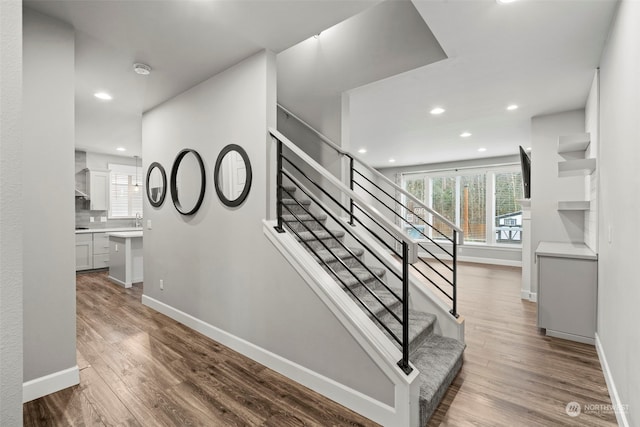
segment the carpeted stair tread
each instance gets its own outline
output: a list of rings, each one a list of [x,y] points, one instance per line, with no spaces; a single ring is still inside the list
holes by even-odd
[[[432,334],[436,316],[432,314],[414,310],[409,310],[409,332],[410,354],[418,350],[424,341]],[[402,326],[390,313],[386,312],[381,315],[380,320],[400,339],[402,339]],[[389,336],[388,332],[381,327],[386,335],[387,334],[394,344],[400,348],[400,345],[393,338]],[[403,316],[398,316],[401,321]]]
[[[331,251],[324,249],[316,250],[311,253],[317,261],[324,265],[324,263],[320,262],[319,259],[323,260],[324,262],[329,263],[334,262],[340,264],[337,258],[341,259],[345,261],[355,257],[360,257],[364,254],[364,250],[361,248],[353,247],[349,247],[348,250],[344,248],[331,248]],[[359,263],[356,260],[353,264]]]
[[[354,287],[355,286],[361,286],[360,281],[366,283],[370,283],[376,280],[373,275],[363,268],[353,268],[350,270],[354,273],[356,277],[348,271],[344,270],[337,272],[337,275],[343,280],[338,280],[338,283],[342,286]],[[370,267],[369,269],[375,274],[379,277],[383,277],[385,273],[385,269]]]
[[[323,222],[327,219],[327,214],[316,214],[312,215],[306,214],[296,214],[296,216],[289,214],[282,214],[282,218],[284,222],[295,223],[300,221],[304,221]]]
[[[345,232],[341,230],[331,230],[331,233],[333,233],[333,237],[328,231],[321,231],[319,230],[312,233],[308,231],[298,233],[301,239],[305,241],[322,240],[326,240],[335,238],[339,239],[344,238]]]
[[[428,421],[436,409],[440,401],[460,370],[463,360],[464,343],[454,339],[433,334],[414,353],[410,360],[420,372],[418,379],[420,386],[420,397],[419,401],[420,413],[420,425],[427,425]]]
[[[379,288],[374,290],[376,295],[384,305],[383,305],[369,292],[365,290],[358,292],[357,296],[366,306],[378,316],[389,311],[384,307],[385,306],[394,311],[398,316],[401,311],[401,306],[400,302],[391,292],[384,288]],[[401,297],[401,290],[392,289],[396,294]],[[355,299],[354,295],[348,292],[352,299],[358,304],[361,304]]]
[[[292,194],[296,192],[297,188],[296,186],[283,185],[284,193],[283,197],[285,197],[290,193]]]

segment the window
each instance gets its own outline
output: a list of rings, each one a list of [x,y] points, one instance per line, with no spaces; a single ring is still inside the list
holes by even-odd
[[[508,244],[520,244],[522,240],[522,210],[518,200],[523,198],[523,194],[522,177],[520,172],[508,172],[504,173],[496,173],[495,178],[495,215],[494,222],[496,233],[496,242]]]
[[[109,164],[110,173],[109,210],[109,218],[130,218],[142,213],[143,192],[141,170],[135,166],[115,164]]]
[[[441,171],[432,173],[404,174],[402,181],[405,189],[417,198],[463,230],[466,242],[472,242],[488,244],[521,244],[522,218],[520,205],[517,200],[523,198],[521,174],[518,167],[514,166],[500,166],[466,170]],[[435,228],[452,237],[452,230],[440,220],[432,219]],[[417,228],[424,229],[424,224],[408,211],[405,217]],[[441,235],[427,227],[424,233],[434,239],[444,239]],[[405,202],[406,206],[417,214],[426,218],[410,200]],[[410,235],[415,238],[421,237],[418,232],[408,225]]]

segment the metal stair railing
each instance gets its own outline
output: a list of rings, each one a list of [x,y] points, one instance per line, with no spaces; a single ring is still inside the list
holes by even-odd
[[[366,214],[362,209],[365,205],[379,212],[371,203],[375,203],[384,211],[388,211],[392,217],[402,225],[402,230],[410,231],[419,238],[415,240],[416,248],[427,256],[421,257],[416,254],[417,262],[411,264],[411,273],[430,284],[450,302],[451,308],[450,313],[457,318],[459,315],[457,311],[457,247],[464,244],[464,235],[463,230],[441,214],[431,208],[358,157],[343,149],[284,107],[277,105],[283,112],[298,121],[316,135],[320,140],[348,162],[348,188],[356,194],[363,194],[371,198],[362,205],[362,200],[349,197],[349,221],[353,226],[356,210]],[[450,245],[451,249],[446,248]]]
[[[397,364],[407,375],[412,371],[409,361],[409,266],[415,261],[416,241],[376,209],[366,203],[362,196],[350,189],[293,143],[276,130],[271,129],[270,133],[277,145],[277,224],[275,228],[279,232],[291,232],[321,264],[394,340],[401,347],[402,358]],[[340,238],[304,204],[299,201],[285,184],[285,180],[308,199],[363,248],[367,255],[375,257],[391,276],[384,279],[347,246]],[[347,215],[370,233],[374,238],[383,243],[389,238],[402,249],[397,252],[392,245],[387,245],[402,262],[402,274],[398,274],[392,266],[360,239],[349,224],[341,220],[341,215]],[[382,314],[377,314],[353,288],[356,283],[382,307]],[[357,203],[358,213],[350,213],[350,208],[327,190],[326,186],[330,186],[338,193]],[[393,321],[398,322],[403,330],[400,338],[382,318],[387,312]],[[386,290],[393,298],[392,303],[386,304],[376,293],[375,286]],[[301,235],[302,231],[292,224],[297,224],[316,241],[320,243],[322,253]],[[319,184],[317,179],[311,178],[305,170],[311,170],[320,175],[327,183]],[[332,247],[320,236],[321,231],[337,242],[338,248]],[[348,254],[355,266],[350,266],[337,252],[337,248]],[[398,302],[402,307],[402,316],[397,315],[390,305]],[[393,282],[399,284],[401,292],[394,290]],[[368,274],[370,279],[363,279],[360,274]],[[284,203],[283,199],[290,199],[294,202]],[[317,191],[310,191],[312,187]]]

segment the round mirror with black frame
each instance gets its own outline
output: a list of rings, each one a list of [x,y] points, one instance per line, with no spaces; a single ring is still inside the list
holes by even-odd
[[[178,212],[183,215],[192,215],[196,213],[200,207],[203,201],[206,187],[206,176],[204,164],[201,157],[198,152],[192,149],[183,149],[177,156],[172,167],[170,181],[171,196],[175,207]]]
[[[214,170],[214,177],[216,193],[223,204],[229,207],[236,207],[242,204],[246,199],[250,191],[252,179],[252,173],[251,164],[245,150],[237,144],[230,144],[223,148],[217,158]]]
[[[151,205],[156,208],[161,206],[165,200],[167,185],[167,180],[165,170],[162,165],[157,162],[153,162],[148,169],[146,177],[146,189],[147,197]]]

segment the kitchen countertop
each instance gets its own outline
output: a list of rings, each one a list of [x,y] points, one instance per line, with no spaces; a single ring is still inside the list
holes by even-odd
[[[143,228],[141,227],[135,228],[137,227],[114,227],[112,228],[97,228],[87,229],[75,230],[75,234],[97,233],[108,232],[115,232],[134,231],[138,231],[142,232]]]
[[[143,233],[142,229],[137,231],[127,231],[109,232],[108,235],[109,237],[128,238],[134,238],[143,237]]]

